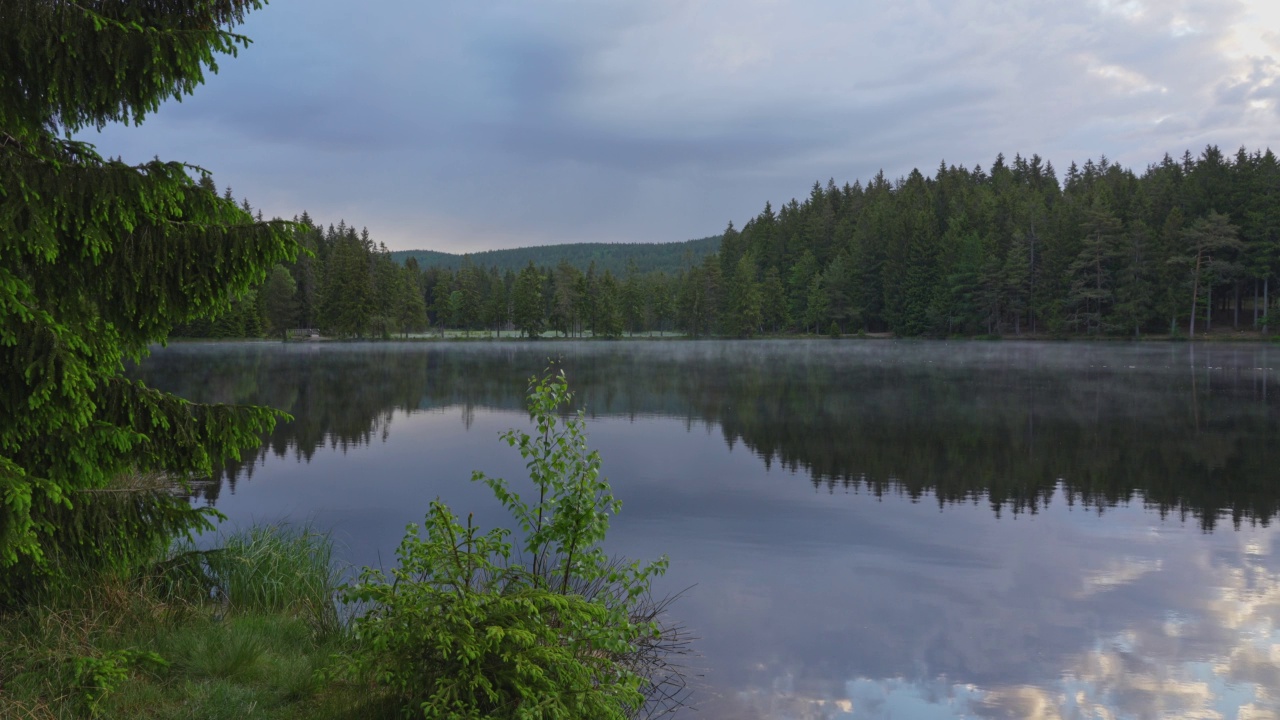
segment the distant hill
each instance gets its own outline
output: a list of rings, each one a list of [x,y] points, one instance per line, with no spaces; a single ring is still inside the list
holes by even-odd
[[[625,273],[628,261],[634,260],[640,273],[659,271],[672,274],[718,250],[721,237],[717,235],[689,241],[665,243],[582,243],[542,246],[486,251],[468,254],[475,265],[488,269],[495,266],[501,271],[509,270],[518,271],[531,261],[538,267],[554,266],[565,260],[584,272],[594,260],[598,272],[611,271],[617,276]],[[391,258],[402,265],[409,257],[414,257],[422,269],[437,267],[455,270],[461,267],[465,256],[429,250],[392,251]]]

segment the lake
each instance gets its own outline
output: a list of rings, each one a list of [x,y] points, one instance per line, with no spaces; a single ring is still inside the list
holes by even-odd
[[[687,589],[670,613],[697,636],[695,718],[1271,718],[1280,715],[1280,545],[1272,521],[1280,507],[1280,350],[1266,345],[788,340],[379,344],[180,344],[157,350],[133,375],[196,401],[269,404],[290,413],[260,450],[195,487],[195,502],[213,504],[236,526],[284,521],[330,529],[350,564],[390,565],[406,524],[418,521],[436,496],[484,526],[509,522],[485,488],[469,481],[473,469],[518,481],[524,463],[497,435],[529,423],[522,406],[528,378],[556,359],[587,412],[589,436],[624,507],[612,524],[607,549],[642,560],[668,554],[671,570],[655,584],[663,594]]]

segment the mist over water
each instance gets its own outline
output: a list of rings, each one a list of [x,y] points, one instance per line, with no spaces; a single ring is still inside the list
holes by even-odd
[[[134,373],[152,385],[203,402],[267,403],[290,413],[261,450],[197,486],[197,502],[213,503],[234,522],[309,521],[333,531],[353,564],[389,564],[403,530],[437,496],[488,525],[507,522],[485,489],[469,482],[471,470],[520,479],[521,458],[496,438],[503,429],[528,425],[523,405],[526,380],[556,358],[591,419],[588,430],[624,508],[613,524],[609,550],[637,557],[672,556],[665,592],[692,586],[673,611],[702,637],[702,718],[935,717],[1151,717],[1217,713],[1230,718],[1278,708],[1269,688],[1280,688],[1280,550],[1271,523],[1280,501],[1276,369],[1280,350],[1261,345],[792,341],[717,342],[177,345],[158,351]]]

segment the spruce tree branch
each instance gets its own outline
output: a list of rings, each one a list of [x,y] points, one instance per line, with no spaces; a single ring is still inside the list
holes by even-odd
[[[249,37],[225,30],[214,30],[210,28],[181,29],[175,28],[162,28],[151,26],[144,26],[138,23],[125,23],[105,15],[98,11],[87,7],[77,2],[69,1],[65,5],[81,12],[96,25],[109,26],[126,33],[144,33],[149,32],[173,35],[207,35],[212,32],[231,43],[238,43],[245,48],[253,42]]]

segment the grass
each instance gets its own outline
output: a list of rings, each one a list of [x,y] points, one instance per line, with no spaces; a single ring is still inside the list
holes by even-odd
[[[352,642],[341,621],[335,598],[341,575],[332,561],[332,544],[327,536],[305,529],[269,525],[225,538],[217,549],[203,551],[181,546],[150,568],[127,577],[100,576],[81,580],[46,603],[37,603],[0,618],[0,717],[27,720],[86,718],[350,718],[396,717],[396,705],[367,685],[326,680],[328,669]]]

